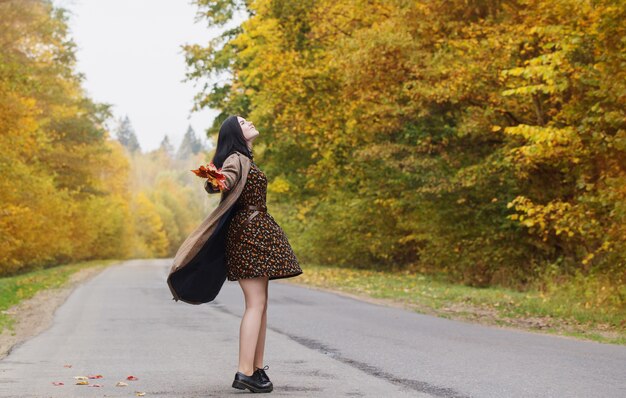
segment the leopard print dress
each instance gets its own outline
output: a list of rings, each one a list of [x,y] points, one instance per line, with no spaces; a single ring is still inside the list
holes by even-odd
[[[244,208],[250,205],[262,206],[266,204],[267,178],[253,161],[243,189],[235,205],[235,212],[228,226],[226,237],[226,257],[228,269],[227,274],[228,281],[261,276],[267,276],[271,279],[275,279],[292,277],[302,274],[302,270],[284,231],[267,211],[262,211],[258,213],[241,229],[245,221],[255,210]]]

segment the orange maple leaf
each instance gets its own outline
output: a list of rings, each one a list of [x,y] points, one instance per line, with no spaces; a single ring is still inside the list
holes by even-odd
[[[217,189],[222,190],[228,189],[225,184],[226,178],[221,172],[222,168],[217,168],[211,160],[206,166],[202,165],[196,170],[191,170],[197,176],[203,178],[207,178],[213,187]]]

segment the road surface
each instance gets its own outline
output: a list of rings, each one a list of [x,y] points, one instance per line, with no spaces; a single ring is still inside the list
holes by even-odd
[[[274,385],[273,396],[301,397],[626,397],[626,347],[480,325],[423,315],[396,308],[368,303],[344,296],[291,284],[287,281],[270,281],[265,363]],[[164,260],[134,260],[111,266],[76,289],[56,312],[51,327],[35,337],[16,347],[0,363],[0,397],[134,397],[136,391],[145,392],[145,397],[218,397],[250,394],[230,387],[237,368],[239,326],[244,304],[241,290],[237,282],[227,281],[215,302],[196,306],[172,300],[165,281],[171,262]],[[90,384],[99,383],[102,387],[75,385],[74,376],[101,374],[103,378],[89,380]],[[128,387],[115,387],[117,381],[125,381]],[[137,376],[137,381],[126,381],[128,375]],[[65,382],[62,386],[52,385],[56,381]]]

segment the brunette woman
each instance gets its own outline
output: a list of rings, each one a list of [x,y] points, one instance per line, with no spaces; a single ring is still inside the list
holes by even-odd
[[[253,392],[272,392],[273,386],[265,371],[269,366],[263,366],[267,316],[268,290],[269,280],[297,276],[303,272],[283,230],[267,210],[266,201],[267,177],[254,161],[252,143],[259,134],[253,123],[240,116],[231,115],[222,123],[218,136],[217,148],[212,161],[226,177],[225,181],[226,189],[230,189],[241,177],[241,162],[236,158],[243,155],[249,159],[250,165],[244,187],[234,205],[235,210],[230,219],[226,230],[225,247],[228,280],[238,282],[243,291],[245,302],[245,311],[240,325],[239,358],[238,367],[232,386],[239,389],[248,389]],[[220,192],[207,181],[204,188],[210,193]]]

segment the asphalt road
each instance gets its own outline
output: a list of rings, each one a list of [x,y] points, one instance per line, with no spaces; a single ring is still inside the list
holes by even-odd
[[[364,302],[340,295],[293,285],[286,281],[270,281],[265,361],[274,386],[273,396],[293,397],[626,397],[626,347],[485,326],[433,317]],[[51,328],[15,348],[0,363],[0,397],[130,397],[140,390],[147,397],[199,397],[250,394],[230,387],[237,368],[239,327],[244,305],[239,283],[227,281],[215,302],[197,306],[173,301],[165,282],[171,260],[134,260],[110,267],[75,290],[57,311]],[[74,376],[101,374],[103,378],[89,380],[103,387],[75,385]],[[128,387],[115,387],[117,381],[125,381]],[[128,375],[137,376],[136,382],[125,380]],[[54,381],[65,382],[64,386],[53,386]]]

